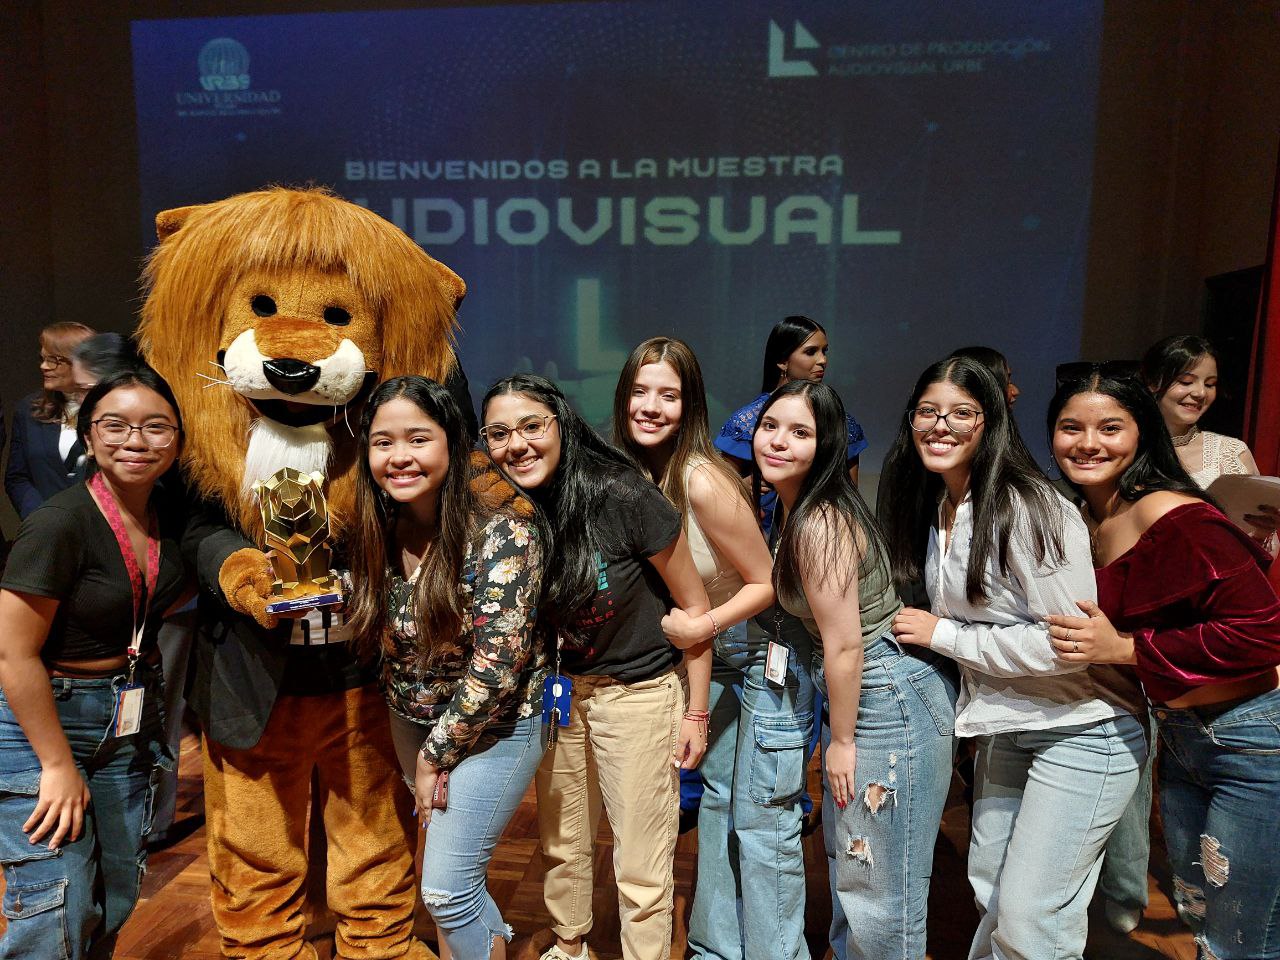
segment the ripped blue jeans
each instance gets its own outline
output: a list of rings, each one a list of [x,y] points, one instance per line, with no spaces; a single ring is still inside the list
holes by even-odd
[[[487,869],[494,849],[533,779],[544,752],[543,727],[540,712],[520,720],[495,722],[485,727],[485,736],[458,764],[449,776],[447,809],[434,811],[428,828],[423,855],[422,898],[454,960],[488,960],[494,937],[501,936],[509,943],[512,933],[486,886]],[[410,784],[415,777],[418,751],[434,726],[399,717],[393,710],[391,717],[392,736],[403,773]]]
[[[824,770],[823,821],[832,897],[831,947],[835,960],[924,960],[926,953],[926,921],[933,853],[952,773],[955,708],[958,695],[958,675],[953,663],[927,650],[903,649],[888,634],[866,644],[855,736],[857,754],[854,795],[843,811],[835,807]],[[827,694],[827,680],[817,658],[814,672],[820,690]],[[832,738],[829,718],[823,717],[823,755]]]
[[[1280,815],[1280,689],[1239,702],[1187,709],[1153,708],[1161,740],[1159,789],[1161,813],[1179,914],[1194,929],[1201,957],[1210,960],[1276,960],[1280,955]]]
[[[22,828],[37,804],[41,766],[6,698],[0,692],[0,860],[7,880],[2,904],[8,927],[0,941],[0,958],[56,958],[60,960],[110,958],[118,933],[135,907],[146,859],[145,838],[151,824],[155,788],[162,769],[171,769],[174,762],[162,740],[162,686],[158,669],[139,666],[139,679],[146,688],[140,731],[124,738],[112,735],[115,693],[124,683],[124,676],[95,679],[51,678],[54,703],[74,759],[92,795],[80,837],[51,852],[45,840],[32,846]]]

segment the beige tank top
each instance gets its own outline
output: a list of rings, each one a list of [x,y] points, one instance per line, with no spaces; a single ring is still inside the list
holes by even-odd
[[[685,532],[695,565],[706,589],[711,608],[716,608],[735,595],[745,584],[734,565],[723,558],[701,530],[691,505],[685,512]],[[693,474],[698,468],[707,465],[705,459],[686,464],[684,479],[687,490]]]

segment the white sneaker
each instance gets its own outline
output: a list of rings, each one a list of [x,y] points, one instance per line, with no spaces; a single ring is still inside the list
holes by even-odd
[[[1118,933],[1127,935],[1136,929],[1140,923],[1144,912],[1136,907],[1127,906],[1107,898],[1104,903],[1104,913],[1109,926]]]
[[[576,955],[568,954],[553,942],[551,946],[541,955],[540,960],[588,960],[588,949],[585,939],[582,943],[582,948],[580,953]]]

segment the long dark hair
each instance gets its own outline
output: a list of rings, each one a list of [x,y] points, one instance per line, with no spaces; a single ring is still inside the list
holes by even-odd
[[[1067,402],[1076,395],[1084,393],[1102,394],[1114,400],[1132,416],[1138,428],[1138,447],[1133,461],[1120,478],[1118,492],[1123,501],[1133,502],[1154,491],[1165,490],[1185,494],[1213,503],[1213,499],[1197,486],[1179,460],[1156,400],[1144,383],[1135,378],[1111,376],[1099,371],[1087,377],[1070,380],[1060,386],[1051,399],[1047,414],[1047,429],[1051,444],[1058,420]],[[1064,481],[1079,495],[1084,490],[1065,477]]]
[[[886,532],[892,573],[900,585],[921,579],[929,533],[944,486],[942,477],[926,470],[916,449],[910,424],[911,413],[931,384],[949,382],[970,396],[983,410],[983,426],[970,467],[972,537],[965,585],[968,601],[979,606],[987,601],[982,575],[993,556],[997,559],[1001,572],[1007,574],[1010,544],[1021,507],[1029,514],[1027,528],[1036,562],[1058,564],[1064,559],[1060,500],[1029,452],[1008,409],[1005,393],[995,375],[982,363],[965,357],[937,361],[922,373],[905,406],[897,438],[885,462],[881,488],[886,494],[878,508]]]
[[[1208,356],[1218,360],[1218,352],[1207,339],[1192,335],[1175,335],[1160,340],[1147,350],[1141,361],[1141,377],[1147,388],[1158,400],[1181,375],[1192,367],[1203,357]]]
[[[991,347],[980,345],[974,345],[957,349],[949,355],[949,359],[958,358],[967,358],[977,361],[987,368],[995,377],[1007,394],[1009,375],[1009,367],[1007,359],[1001,352]]]
[[[815,419],[815,454],[792,509],[779,534],[773,572],[774,590],[781,596],[802,596],[801,581],[805,580],[824,585],[832,576],[841,591],[847,590],[856,572],[864,572],[884,556],[884,544],[878,523],[850,478],[847,457],[847,425],[845,409],[836,391],[825,384],[801,380],[785,383],[772,392],[758,416],[755,431],[759,431],[772,406],[786,397],[799,396],[806,401]],[[753,457],[753,483],[758,504],[762,486],[759,468]]]
[[[771,393],[779,384],[780,377],[779,364],[785,365],[790,355],[815,333],[825,333],[823,326],[810,318],[800,315],[791,315],[778,322],[771,330],[766,343],[762,368],[761,393]]]
[[[626,471],[638,472],[636,465],[623,453],[605,441],[574,411],[559,388],[548,379],[530,374],[517,374],[495,382],[483,397],[481,409],[482,421],[493,397],[515,393],[547,407],[555,416],[560,435],[561,451],[557,470],[549,485],[526,491],[543,512],[551,532],[551,547],[545,553],[545,573],[539,618],[554,628],[571,627],[576,614],[595,595],[598,576],[596,555],[603,534],[597,527],[598,506],[618,473]]]
[[[175,442],[179,443],[179,452],[185,436],[180,408],[173,392],[166,380],[151,367],[139,360],[134,364],[115,371],[101,380],[87,392],[78,410],[76,429],[81,442],[87,450],[90,442],[95,410],[103,398],[116,389],[136,386],[148,389],[156,393],[169,404],[175,415],[178,432]],[[89,458],[85,465],[86,479],[98,471],[97,463]],[[173,466],[165,476],[169,475],[177,465],[176,459]]]
[[[364,408],[360,426],[354,522],[349,539],[353,593],[349,618],[358,652],[369,659],[396,650],[387,627],[388,569],[398,561],[392,532],[401,505],[380,490],[370,470],[368,455],[372,422],[378,410],[392,400],[404,397],[442,428],[448,451],[448,469],[440,491],[439,531],[424,559],[409,607],[416,621],[419,667],[427,666],[438,643],[456,639],[464,616],[458,584],[469,541],[488,516],[470,485],[470,466],[466,424],[455,400],[441,384],[421,376],[402,376],[385,381],[376,388]]]
[[[642,342],[632,352],[621,371],[615,390],[612,421],[613,443],[643,466],[642,450],[631,433],[629,410],[632,390],[640,368],[646,364],[667,363],[679,378],[682,406],[675,446],[660,476],[650,477],[684,517],[688,515],[688,497],[685,480],[686,468],[690,461],[701,462],[724,477],[746,500],[747,494],[744,484],[714,447],[710,438],[705,386],[699,364],[691,348],[681,340],[667,337],[655,337]]]

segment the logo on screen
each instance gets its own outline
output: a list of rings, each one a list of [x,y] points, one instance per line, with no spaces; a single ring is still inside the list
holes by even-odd
[[[768,77],[809,77],[818,75],[817,67],[807,58],[788,59],[785,30],[772,19],[769,24],[768,55]],[[797,19],[793,24],[792,48],[796,51],[819,49],[819,44],[810,32]]]
[[[201,87],[207,91],[249,90],[250,80],[248,69],[250,59],[247,49],[234,39],[224,37],[211,40],[204,45],[198,56]]]

